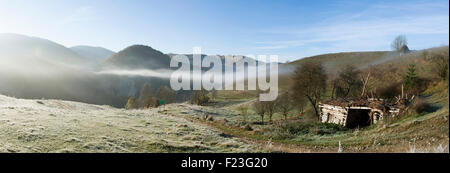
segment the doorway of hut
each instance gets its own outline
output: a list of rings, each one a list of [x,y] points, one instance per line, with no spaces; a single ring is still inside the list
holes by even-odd
[[[369,126],[371,124],[370,121],[370,110],[368,109],[349,109],[348,112],[346,126],[348,128],[353,128]]]

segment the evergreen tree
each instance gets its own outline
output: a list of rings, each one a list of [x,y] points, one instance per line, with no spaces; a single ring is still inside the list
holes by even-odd
[[[403,83],[405,87],[406,90],[410,90],[414,88],[416,83],[417,78],[416,69],[416,65],[414,64],[410,64],[407,71],[405,77],[404,75]]]

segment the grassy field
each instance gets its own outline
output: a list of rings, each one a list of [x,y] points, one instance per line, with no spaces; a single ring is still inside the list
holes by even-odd
[[[31,100],[17,99],[0,95],[0,152],[260,152],[264,150],[252,144],[247,143],[236,138],[232,138],[219,131],[194,123],[182,118],[165,115],[158,113],[158,109],[132,110],[117,109],[109,106],[101,106],[58,100]]]

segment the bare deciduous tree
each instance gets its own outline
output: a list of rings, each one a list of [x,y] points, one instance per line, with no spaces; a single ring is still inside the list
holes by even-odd
[[[302,114],[304,110],[304,108],[306,105],[308,101],[305,97],[306,96],[294,94],[291,94],[295,92],[290,92],[291,95],[290,96],[292,100],[293,106],[298,109]]]
[[[362,88],[361,97],[365,97],[363,96],[367,95],[368,85],[370,78],[370,71],[369,71],[366,76],[361,76]]]
[[[333,94],[337,97],[353,97],[358,95],[356,94],[359,94],[363,84],[358,78],[359,78],[360,72],[356,67],[352,65],[348,65],[339,73],[339,77],[333,81]]]
[[[316,117],[319,121],[319,117],[318,102],[322,99],[324,92],[325,94],[327,77],[324,67],[319,63],[310,62],[306,62],[300,66],[295,70],[293,79],[294,83],[292,89],[292,93],[298,96],[302,96],[306,98],[310,102],[314,109]]]
[[[406,36],[402,35],[400,35],[396,37],[391,44],[391,48],[396,51],[400,51],[403,46],[407,46],[408,43],[407,42]]]
[[[260,117],[261,115],[261,123],[264,124],[264,116],[266,112],[266,110],[264,102],[257,100],[259,101],[256,101],[253,105],[255,111]]]
[[[213,89],[211,92],[211,99],[215,101],[217,99],[218,95],[218,91],[214,88]]]
[[[278,96],[278,97],[276,101],[276,107],[279,112],[284,116],[285,120],[287,120],[287,117],[289,113],[294,107],[294,106],[291,99],[290,98],[289,92],[285,92]]]
[[[243,117],[244,118],[244,122],[247,122],[248,108],[248,106],[244,105],[242,105],[238,107],[238,110]]]
[[[273,101],[266,101],[265,103],[264,101],[264,106],[269,117],[269,121],[272,122],[272,118],[274,113],[275,113],[276,109],[276,105],[275,103],[277,102]]]

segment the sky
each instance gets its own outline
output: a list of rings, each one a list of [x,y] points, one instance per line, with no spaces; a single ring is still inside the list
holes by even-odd
[[[99,46],[115,51],[119,51],[131,45],[138,44],[148,45],[165,53],[192,53],[194,47],[202,47],[202,53],[216,55],[278,55],[281,62],[290,61],[304,57],[328,53],[356,51],[371,51],[390,50],[390,44],[397,35],[403,35],[407,37],[410,49],[416,50],[440,46],[449,44],[449,0],[425,1],[420,0],[394,1],[374,1],[364,0],[334,1],[260,0],[133,0],[122,1],[118,0],[13,0],[0,0],[0,33],[16,33],[48,39],[69,47],[79,45]]]

